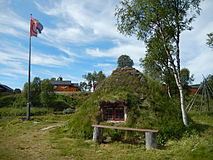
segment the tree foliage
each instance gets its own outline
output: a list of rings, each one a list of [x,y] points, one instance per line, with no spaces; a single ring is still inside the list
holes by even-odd
[[[30,86],[31,87],[30,100],[32,107],[37,107],[42,108],[40,107],[46,108],[50,108],[58,111],[60,110],[61,111],[67,108],[71,107],[75,107],[80,103],[80,99],[77,95],[77,97],[73,96],[67,96],[59,94],[55,94],[53,88],[54,90],[54,87],[51,83],[49,79],[45,79],[41,80],[39,77],[35,77],[31,83]],[[28,88],[28,83],[25,83],[23,90],[20,94],[14,94],[7,96],[0,97],[0,107],[10,107],[21,108],[26,107],[27,102]]]
[[[41,84],[42,82],[40,78],[39,77],[35,77],[32,82],[31,85],[31,104],[32,102],[33,106],[37,106],[41,105],[40,100],[40,96],[39,98],[41,91]]]
[[[177,87],[175,83],[175,79],[173,74],[172,73],[172,69],[169,65],[168,57],[164,50],[163,45],[159,40],[158,37],[152,37],[147,43],[146,49],[147,48],[146,54],[144,59],[141,58],[140,60],[141,64],[140,64],[143,68],[145,73],[154,79],[159,81],[166,85],[166,86],[168,90],[168,94],[171,98],[172,95],[177,93]]]
[[[40,85],[41,81],[39,77],[35,77],[31,83],[30,84],[30,99],[32,106],[39,106],[40,104],[40,94],[41,90]],[[24,99],[24,102],[27,102],[28,92],[28,87],[29,87],[28,83],[25,83],[24,86],[23,90],[22,95]]]
[[[170,69],[169,68],[168,59],[168,57],[165,52],[161,43],[158,39],[157,37],[152,37],[147,44],[146,48],[147,48],[146,54],[144,59],[141,58],[140,60],[141,64],[140,64],[143,68],[145,73],[152,77],[154,79],[162,79],[162,76],[165,75],[166,70]]]
[[[42,104],[46,107],[51,107],[53,100],[54,102],[55,96],[53,89],[54,91],[53,86],[52,84],[51,84],[49,79],[44,79],[41,83],[41,88],[40,99],[42,100],[40,100]]]
[[[129,36],[136,35],[138,39],[148,40],[154,36],[157,32],[165,34],[165,38],[170,39],[170,38],[174,39],[178,36],[177,32],[181,32],[188,29],[192,29],[190,24],[196,17],[196,13],[200,14],[200,9],[199,5],[201,0],[163,0],[159,1],[153,0],[122,0],[121,3],[121,7],[116,9],[116,13],[118,29],[121,33]],[[191,17],[188,16],[188,11],[191,11]]]
[[[148,44],[153,37],[158,38],[163,47],[163,49],[168,58],[169,65],[172,69],[172,72],[175,78],[176,84],[179,90],[180,96],[180,101],[182,113],[183,121],[184,125],[188,125],[187,115],[185,109],[184,99],[183,92],[183,87],[181,82],[180,73],[180,35],[183,31],[193,29],[190,25],[192,21],[196,18],[196,15],[200,13],[200,9],[199,5],[201,0],[163,0],[159,1],[155,0],[122,0],[120,6],[116,10],[115,16],[117,17],[117,23],[118,29],[122,34],[130,36],[136,36],[138,39],[143,40]]]
[[[80,87],[81,91],[86,91],[87,89],[87,83],[85,82],[80,82]]]
[[[42,80],[38,77],[35,77],[31,83],[30,85],[31,89],[30,95],[30,99],[32,106],[37,107],[50,107],[51,102],[54,98],[53,86],[50,82],[50,80],[46,79]],[[28,83],[25,83],[23,91],[22,90],[23,103],[26,103],[27,101],[28,87]]]
[[[212,93],[213,91],[213,75],[211,74],[209,74],[207,78],[207,82],[208,82],[210,89],[211,87]]]
[[[105,78],[106,80],[106,75],[101,71],[99,71],[97,75],[96,81],[98,82],[96,83],[99,83],[103,81]]]
[[[86,82],[81,82],[80,85],[82,87],[83,91],[84,89],[88,89],[90,92],[93,87],[93,91],[95,91],[95,86],[106,78],[105,74],[101,71],[98,72],[98,74],[95,70],[93,73],[90,72],[85,75],[83,75],[83,78],[87,80],[87,84]]]
[[[213,33],[209,33],[208,35],[207,33],[208,38],[206,44],[211,48],[213,48]]]
[[[118,59],[117,61],[118,67],[119,68],[132,67],[134,64],[133,60],[127,55],[121,55]]]
[[[20,94],[21,92],[22,91],[18,88],[15,88],[14,90],[14,94]]]
[[[185,68],[182,68],[180,72],[181,78],[181,82],[184,88],[188,88],[189,84],[193,83],[191,82],[194,81],[193,75],[190,75],[190,73],[189,69]]]

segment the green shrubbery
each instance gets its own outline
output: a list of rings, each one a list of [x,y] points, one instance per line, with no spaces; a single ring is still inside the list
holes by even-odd
[[[71,106],[66,102],[65,101],[56,99],[57,100],[53,100],[50,106],[50,108],[52,108],[56,111],[62,111],[67,108]]]
[[[14,102],[16,99],[18,95],[11,94],[13,95],[9,95],[1,96],[0,99],[0,108],[5,107],[12,107]]]
[[[53,112],[54,111],[62,111],[68,108],[77,108],[77,106],[84,101],[87,94],[82,93],[78,93],[70,95],[70,96],[66,95],[56,94],[53,91],[53,86],[51,85],[49,80],[45,80],[41,81],[37,76],[33,81],[31,85],[31,108],[33,108],[31,112],[31,115],[37,114],[36,115],[40,114],[49,113],[49,111]],[[21,94],[1,95],[0,98],[0,108],[2,108],[0,112],[0,116],[22,115],[26,115],[27,94],[28,88],[28,84],[26,83],[23,90]]]
[[[40,78],[39,77],[35,77],[31,84],[31,90],[30,97],[31,107],[44,108],[50,108],[55,110],[56,111],[62,111],[67,108],[74,108],[79,105],[82,101],[81,102],[82,97],[85,97],[85,94],[73,94],[70,96],[66,95],[56,94],[53,91],[53,86],[48,79],[40,80]],[[6,95],[1,95],[0,98],[0,108],[3,107],[8,107],[19,108],[26,107],[28,94],[28,83],[25,83],[22,93],[18,94]]]
[[[63,114],[71,114],[75,112],[75,109],[71,108],[66,108],[68,109],[63,110]]]
[[[23,94],[13,94],[11,95],[7,95],[0,97],[0,108],[2,108],[1,112],[1,116],[20,115],[25,115],[26,113],[26,106],[27,102],[25,96],[24,98]],[[37,101],[41,105],[35,106],[35,104],[30,107],[34,109],[31,111],[31,115],[33,115],[35,110],[36,110],[35,114],[39,114],[40,110],[42,115],[44,113],[48,113],[49,110],[54,111],[63,111],[64,109],[72,107],[72,108],[76,107],[71,104],[75,104],[77,105],[76,99],[69,97],[71,96],[60,95],[56,95],[53,97],[55,98],[50,100],[47,105],[42,104],[39,100]]]

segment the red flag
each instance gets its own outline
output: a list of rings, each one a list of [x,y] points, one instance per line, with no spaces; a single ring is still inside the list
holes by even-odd
[[[37,20],[33,18],[31,18],[30,21],[30,36],[36,36],[37,38]]]
[[[37,38],[37,33],[39,32],[40,34],[43,29],[43,26],[37,19],[33,18],[31,18],[30,21],[30,36],[36,36]]]

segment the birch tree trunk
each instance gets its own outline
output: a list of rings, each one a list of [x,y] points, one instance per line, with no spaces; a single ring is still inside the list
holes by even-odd
[[[171,86],[167,85],[167,92],[169,97],[172,98],[171,93],[170,87]]]
[[[184,98],[183,89],[180,78],[180,72],[178,72],[178,69],[177,71],[175,64],[174,66],[174,62],[173,59],[169,59],[172,61],[171,64],[173,71],[176,83],[179,90],[180,102],[181,107],[182,119],[185,126],[188,126],[188,120],[187,113],[185,107],[185,102]],[[171,58],[171,55],[170,56]]]
[[[177,68],[176,70],[176,65],[175,67],[173,60],[171,63],[171,64],[173,71],[176,83],[179,90],[180,102],[181,107],[182,119],[185,126],[188,126],[188,122],[187,113],[185,107],[185,103],[184,98],[183,89],[180,79],[180,72],[179,74]],[[170,59],[172,60],[174,59]],[[171,58],[171,55],[170,56]]]
[[[173,58],[171,53],[169,49],[165,44],[163,45],[166,53],[168,57],[171,67],[172,68],[176,83],[177,86],[179,90],[180,101],[182,117],[183,122],[185,126],[188,126],[188,122],[187,113],[185,107],[185,103],[184,98],[183,89],[180,78],[180,64],[179,51],[180,53],[179,47],[179,43],[178,41],[176,48],[177,46],[176,61],[177,66],[175,65],[174,58]],[[163,42],[167,42],[165,40],[165,36],[164,36],[160,23],[159,25],[159,29]]]
[[[177,86],[179,90],[180,102],[181,107],[182,119],[185,126],[188,126],[188,122],[187,113],[185,107],[185,103],[184,98],[183,89],[180,78],[180,72],[177,72],[180,70],[177,70],[171,55],[172,54],[168,53],[170,58],[169,57],[171,65],[173,70],[173,72]]]
[[[185,126],[188,126],[188,120],[187,113],[185,107],[185,103],[184,99],[183,88],[181,84],[177,84],[178,86],[180,98],[180,102],[182,115],[183,122]]]

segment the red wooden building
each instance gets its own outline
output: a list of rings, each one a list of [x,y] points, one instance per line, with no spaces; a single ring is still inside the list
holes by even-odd
[[[188,89],[189,94],[195,94],[197,92],[200,85],[201,84],[197,84],[193,85],[190,85]]]
[[[57,93],[66,93],[70,92],[79,91],[80,89],[79,84],[77,83],[71,83],[71,81],[64,81],[62,77],[60,77],[56,80],[52,80],[51,83],[54,87],[54,92]]]

